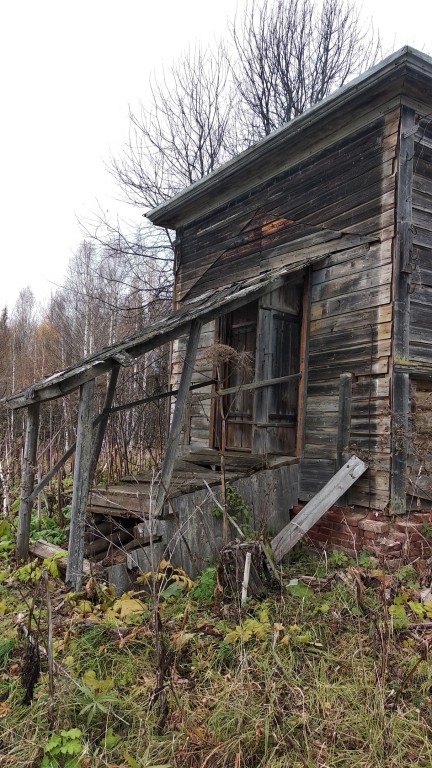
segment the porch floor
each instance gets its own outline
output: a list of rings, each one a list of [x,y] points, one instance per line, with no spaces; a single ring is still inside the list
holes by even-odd
[[[103,488],[99,487],[92,489],[89,499],[88,514],[99,515],[118,518],[128,518],[143,519],[149,516],[150,500],[157,488],[158,478],[152,470],[138,475],[124,477],[120,483]],[[167,500],[204,489],[207,483],[210,487],[221,485],[221,454],[217,450],[201,447],[193,449],[176,459],[172,480],[167,496]],[[279,455],[259,456],[244,452],[229,451],[225,452],[225,481],[231,482],[260,470],[280,467],[299,462],[296,457]]]

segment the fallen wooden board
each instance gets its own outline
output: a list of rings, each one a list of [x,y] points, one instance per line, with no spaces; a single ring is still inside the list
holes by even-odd
[[[30,545],[29,550],[31,554],[41,559],[47,559],[59,554],[60,553],[64,553],[67,551],[57,545],[51,544],[43,540],[38,540],[38,541]],[[61,571],[66,571],[67,565],[67,554],[63,555],[56,560]],[[88,560],[84,560],[83,565],[83,573],[86,575],[91,575],[92,569],[90,562]]]
[[[271,545],[275,561],[279,562],[310,529],[320,518],[356,481],[367,470],[367,465],[354,454],[316,495],[306,505],[296,517],[272,540]]]

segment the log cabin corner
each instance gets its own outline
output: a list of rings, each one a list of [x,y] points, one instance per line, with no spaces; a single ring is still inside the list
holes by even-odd
[[[160,477],[150,506],[158,527],[146,532],[173,561],[195,573],[213,557],[221,541],[220,523],[212,515],[222,474],[249,505],[254,528],[266,525],[275,538],[333,479],[353,454],[362,463],[361,473],[331,496],[307,534],[307,541],[318,548],[335,547],[352,554],[363,549],[396,566],[405,558],[430,555],[431,545],[423,527],[432,523],[432,337],[432,59],[407,46],[192,186],[146,215],[155,225],[176,231],[174,307],[169,317],[8,399],[9,408],[28,408],[27,436],[23,468],[18,554],[25,554],[30,506],[36,494],[33,471],[38,412],[43,402],[81,388],[68,568],[71,581],[82,578],[84,510],[114,518],[146,518],[151,489],[150,477],[103,492],[87,493],[112,404],[119,367],[168,341],[172,344],[170,393],[172,400],[170,431]],[[97,375],[111,375],[104,411],[95,419],[92,410],[92,384]],[[144,566],[142,548],[130,546],[126,564]]]

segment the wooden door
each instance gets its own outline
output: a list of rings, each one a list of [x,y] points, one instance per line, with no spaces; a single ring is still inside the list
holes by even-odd
[[[287,286],[273,294],[262,298],[259,309],[258,336],[256,359],[256,380],[261,381],[297,374],[299,370],[300,325],[300,286]],[[290,381],[256,390],[252,447],[254,453],[261,455],[274,454],[295,455],[296,446],[298,395],[298,379],[294,378]]]
[[[276,454],[295,455],[297,426],[298,379],[271,386],[247,391],[241,389],[241,385],[297,374],[299,370],[300,307],[301,287],[296,285],[286,285],[261,299],[237,310],[223,318],[220,325],[220,341],[232,347],[235,353],[223,366],[223,389],[238,387],[238,392],[225,396],[222,401],[227,449],[250,451],[259,455]],[[222,421],[220,412],[215,412],[215,447],[221,448]]]
[[[293,380],[256,390],[256,399],[253,438],[253,452],[259,454],[276,454],[295,455],[297,424],[298,378]],[[268,328],[270,332],[266,336],[265,346],[259,347],[257,360],[258,380],[273,379],[298,373],[299,363],[299,338],[300,324],[298,318],[276,310],[261,310],[260,315],[260,327]]]
[[[226,424],[226,448],[237,450],[251,450],[252,444],[253,413],[254,407],[254,392],[241,390],[241,385],[253,382],[255,377],[255,362],[258,306],[256,301],[233,312],[226,318],[225,325],[224,342],[235,350],[236,354],[224,365],[224,388],[239,387],[239,392],[223,397],[223,408]],[[220,423],[218,431],[220,440]]]

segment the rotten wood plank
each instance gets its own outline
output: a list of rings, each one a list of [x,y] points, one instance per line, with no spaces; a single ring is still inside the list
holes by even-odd
[[[29,550],[31,554],[43,560],[56,556],[61,555],[60,557],[56,557],[56,561],[61,571],[66,572],[67,568],[68,560],[67,552],[61,547],[47,542],[43,540],[38,540],[38,541],[30,545]],[[84,559],[82,565],[82,570],[85,575],[91,575],[92,567],[88,560]]]
[[[354,454],[346,463],[287,526],[272,540],[271,545],[275,561],[279,562],[321,517],[355,482],[367,470],[367,465]]]

